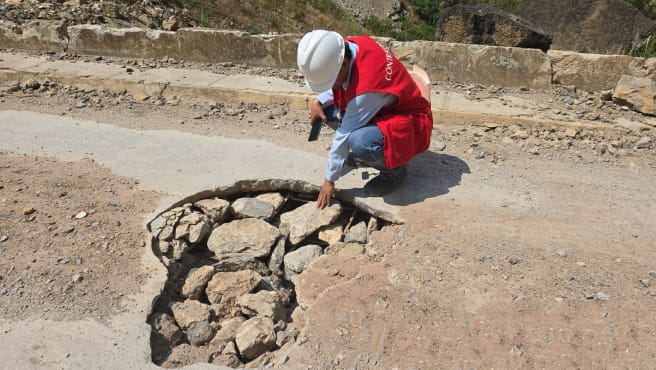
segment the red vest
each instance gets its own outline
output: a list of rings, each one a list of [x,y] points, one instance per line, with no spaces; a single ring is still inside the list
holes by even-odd
[[[429,146],[433,124],[430,104],[421,95],[419,90],[402,63],[393,55],[389,49],[385,49],[373,39],[367,36],[346,38],[346,41],[355,43],[359,48],[351,70],[349,85],[346,90],[341,88],[333,89],[334,103],[337,108],[344,110],[350,101],[360,94],[374,92],[393,94],[397,97],[397,103],[383,108],[373,119],[384,134],[384,153],[385,165],[389,168],[396,168],[408,162],[417,154],[427,150]]]

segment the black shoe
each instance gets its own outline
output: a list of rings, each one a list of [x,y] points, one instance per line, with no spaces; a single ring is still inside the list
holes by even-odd
[[[364,191],[366,195],[371,196],[383,196],[388,194],[394,191],[401,185],[403,181],[407,176],[407,170],[404,165],[399,174],[395,175],[387,173],[382,173],[366,183],[364,187]]]

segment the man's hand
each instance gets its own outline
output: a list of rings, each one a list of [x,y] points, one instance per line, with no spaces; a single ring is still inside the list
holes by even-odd
[[[323,107],[319,100],[315,98],[313,100],[311,104],[310,111],[310,124],[312,124],[316,118],[321,118],[322,121],[327,121],[327,118],[323,110]]]
[[[317,208],[323,209],[327,206],[330,206],[331,200],[334,190],[334,181],[330,181],[326,179],[323,184],[319,193],[317,200]]]

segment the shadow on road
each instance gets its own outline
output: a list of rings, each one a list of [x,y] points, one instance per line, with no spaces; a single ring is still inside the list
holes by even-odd
[[[398,206],[403,206],[421,202],[428,198],[432,198],[449,193],[449,189],[460,184],[461,178],[464,173],[470,173],[469,166],[461,158],[446,154],[440,154],[428,151],[417,156],[408,164],[408,177],[400,188],[391,194],[383,197],[385,203]],[[366,198],[367,196],[361,188],[355,188],[351,189],[343,189],[357,197]],[[378,172],[374,170],[371,172]]]

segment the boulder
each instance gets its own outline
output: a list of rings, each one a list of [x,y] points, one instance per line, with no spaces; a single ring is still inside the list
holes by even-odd
[[[262,200],[254,198],[244,197],[245,198],[240,198],[234,201],[230,207],[230,209],[235,218],[257,218],[267,220],[273,216],[275,210],[272,204]]]
[[[258,316],[271,318],[274,322],[284,319],[285,313],[280,297],[275,291],[263,291],[265,290],[252,294],[247,294],[237,298],[236,303],[241,309],[242,312],[247,316]]]
[[[293,277],[299,274],[311,263],[322,255],[323,251],[321,247],[317,245],[307,245],[285,255],[284,260],[284,275],[287,280],[289,280]]]
[[[242,316],[238,316],[236,317],[227,319],[222,321],[220,325],[220,329],[218,330],[209,344],[209,347],[214,351],[218,351],[218,353],[221,353],[225,347],[225,343],[233,342],[236,336],[238,330],[245,320]]]
[[[216,272],[234,272],[242,270],[252,270],[262,275],[267,275],[271,272],[263,262],[248,254],[236,253],[238,254],[222,254],[215,256],[220,260],[212,265]]]
[[[319,240],[323,241],[330,245],[341,241],[343,236],[343,226],[340,224],[331,224],[320,229],[318,235]]]
[[[200,346],[206,343],[212,339],[214,332],[209,322],[207,321],[200,321],[196,322],[193,322],[185,331],[186,336],[190,343],[195,346]]]
[[[222,303],[227,304],[234,303],[237,297],[251,292],[261,282],[261,276],[257,273],[250,270],[244,270],[235,272],[217,272],[208,283],[206,291],[209,301],[213,304]]]
[[[231,222],[223,224],[213,230],[207,243],[208,248],[217,255],[233,253],[242,253],[249,254],[255,257],[261,257],[268,256],[274,243],[280,235],[278,229],[264,221],[252,218],[248,218],[241,220],[235,220]]]
[[[179,343],[182,339],[183,333],[177,325],[174,319],[170,315],[163,313],[155,313],[149,317],[148,321],[153,330],[153,338],[165,346],[173,346]]]
[[[541,28],[553,38],[551,49],[574,51],[584,53],[607,54],[627,54],[655,31],[655,24],[632,5],[625,1],[619,0],[524,0],[517,12],[521,17]]]
[[[186,329],[195,322],[209,322],[211,315],[210,306],[195,300],[188,299],[182,302],[176,302],[170,307],[176,322],[182,329]]]
[[[230,203],[223,199],[217,198],[212,199],[205,199],[195,202],[194,205],[202,211],[208,217],[211,222],[215,224],[221,222],[225,218],[229,211]]]
[[[277,243],[272,252],[269,259],[268,268],[271,272],[273,274],[278,276],[282,274],[282,269],[281,269],[284,259],[285,251],[286,239],[281,238]]]
[[[264,353],[274,348],[276,344],[276,335],[274,329],[274,323],[270,318],[254,317],[244,322],[240,327],[237,333],[235,342],[240,354],[247,360],[252,360]]]
[[[527,21],[521,18],[505,12],[495,7],[487,5],[464,5],[460,4],[444,10],[437,23],[436,40],[453,43],[478,44],[497,46],[503,46],[539,49],[546,52],[550,47],[552,38],[543,31]]]
[[[292,245],[297,245],[308,236],[324,226],[330,225],[340,216],[342,209],[341,205],[335,201],[328,207],[321,209],[317,208],[315,202],[309,202],[289,212],[283,213],[280,217],[280,229],[284,234],[289,233],[289,239]]]
[[[270,193],[264,193],[260,194],[255,197],[256,199],[264,201],[272,205],[274,209],[274,212],[276,212],[284,205],[285,201],[285,197],[281,194],[277,192],[272,192]]]
[[[357,243],[366,244],[368,237],[367,233],[368,231],[367,224],[363,221],[351,226],[348,231],[344,237],[344,242],[348,243],[353,242]]]
[[[201,267],[192,269],[185,280],[181,292],[182,296],[189,299],[199,300],[204,292],[208,282],[209,282],[215,272],[214,268],[211,266],[203,266]]]
[[[656,95],[656,84],[649,78],[643,78],[623,75],[613,92],[612,99],[616,104],[627,106],[634,110],[647,115],[656,115],[656,105],[655,101]]]

